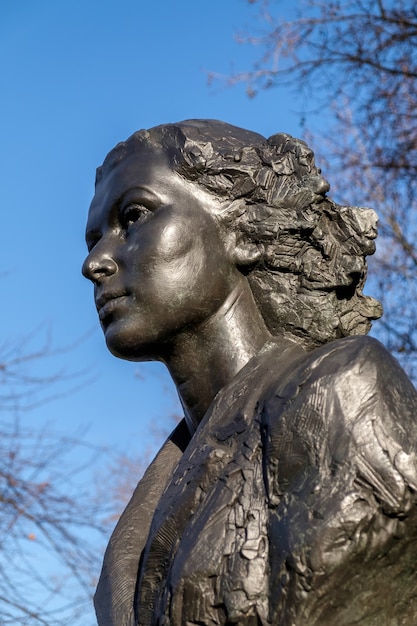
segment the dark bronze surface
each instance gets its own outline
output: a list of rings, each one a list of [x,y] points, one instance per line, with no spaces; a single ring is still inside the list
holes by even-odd
[[[373,253],[377,218],[372,210],[338,205],[327,197],[329,186],[315,165],[313,154],[304,142],[280,133],[267,140],[258,134],[215,121],[193,120],[140,131],[114,148],[97,172],[96,191],[90,208],[86,236],[89,252],[82,271],[94,284],[96,305],[107,344],[114,355],[129,360],[160,360],[166,364],[177,387],[186,416],[161,449],[137,487],[109,542],[95,599],[99,626],[204,625],[348,626],[415,625],[417,621],[417,540],[416,391],[401,368],[380,343],[366,336],[372,321],[382,314],[378,303],[361,292],[366,278],[366,255]]]

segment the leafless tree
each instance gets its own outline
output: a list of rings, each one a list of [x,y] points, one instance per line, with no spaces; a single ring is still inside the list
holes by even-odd
[[[308,138],[320,161],[327,160],[326,172],[332,183],[333,195],[345,202],[368,205],[376,209],[380,217],[379,251],[372,269],[375,277],[371,283],[374,292],[382,300],[385,311],[382,321],[376,323],[374,332],[394,351],[411,374],[417,375],[417,327],[414,309],[417,293],[417,10],[414,0],[296,0],[290,7],[277,0],[247,0],[252,4],[259,4],[261,30],[238,36],[239,43],[256,46],[259,56],[257,62],[245,72],[224,78],[230,84],[245,81],[249,97],[254,97],[259,90],[285,85],[294,91],[294,106],[315,130]]]
[[[79,616],[85,612],[86,602],[90,602],[95,577],[98,573],[103,544],[102,533],[106,507],[85,486],[88,482],[85,472],[97,455],[97,451],[83,442],[81,435],[65,436],[53,432],[50,425],[31,425],[27,413],[29,409],[52,398],[56,392],[56,384],[63,381],[63,371],[49,377],[45,372],[45,362],[51,354],[47,343],[40,348],[32,351],[22,339],[17,347],[2,345],[0,352],[0,624],[53,625],[75,624]],[[64,380],[67,389],[70,382]]]

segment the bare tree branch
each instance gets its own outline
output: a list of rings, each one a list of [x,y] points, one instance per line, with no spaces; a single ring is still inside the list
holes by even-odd
[[[99,572],[102,537],[104,543],[104,520],[108,515],[108,500],[101,500],[84,485],[89,483],[84,471],[91,468],[101,451],[83,441],[83,433],[67,436],[54,432],[49,423],[30,428],[21,414],[35,404],[50,401],[56,394],[54,389],[58,384],[73,393],[73,386],[66,386],[75,379],[63,370],[48,375],[45,363],[58,352],[51,349],[49,338],[38,348],[29,348],[34,337],[30,336],[13,350],[13,345],[3,345],[0,352],[0,624],[25,624],[46,626],[72,624],[90,602],[96,576]],[[61,397],[66,391],[59,391]]]

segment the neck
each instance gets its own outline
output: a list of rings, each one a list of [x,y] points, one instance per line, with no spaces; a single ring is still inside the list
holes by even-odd
[[[170,346],[169,356],[165,360],[179,393],[185,412],[186,420],[191,433],[195,430],[217,393],[232,380],[235,376],[271,337],[260,314],[246,280],[242,278],[241,283],[217,312],[208,320],[194,329],[188,329],[175,338],[175,346]]]

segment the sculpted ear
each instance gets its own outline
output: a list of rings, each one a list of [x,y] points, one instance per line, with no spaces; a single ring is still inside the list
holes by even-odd
[[[263,250],[261,245],[249,240],[241,235],[236,235],[232,252],[233,259],[237,266],[248,266],[256,264],[261,259]]]

